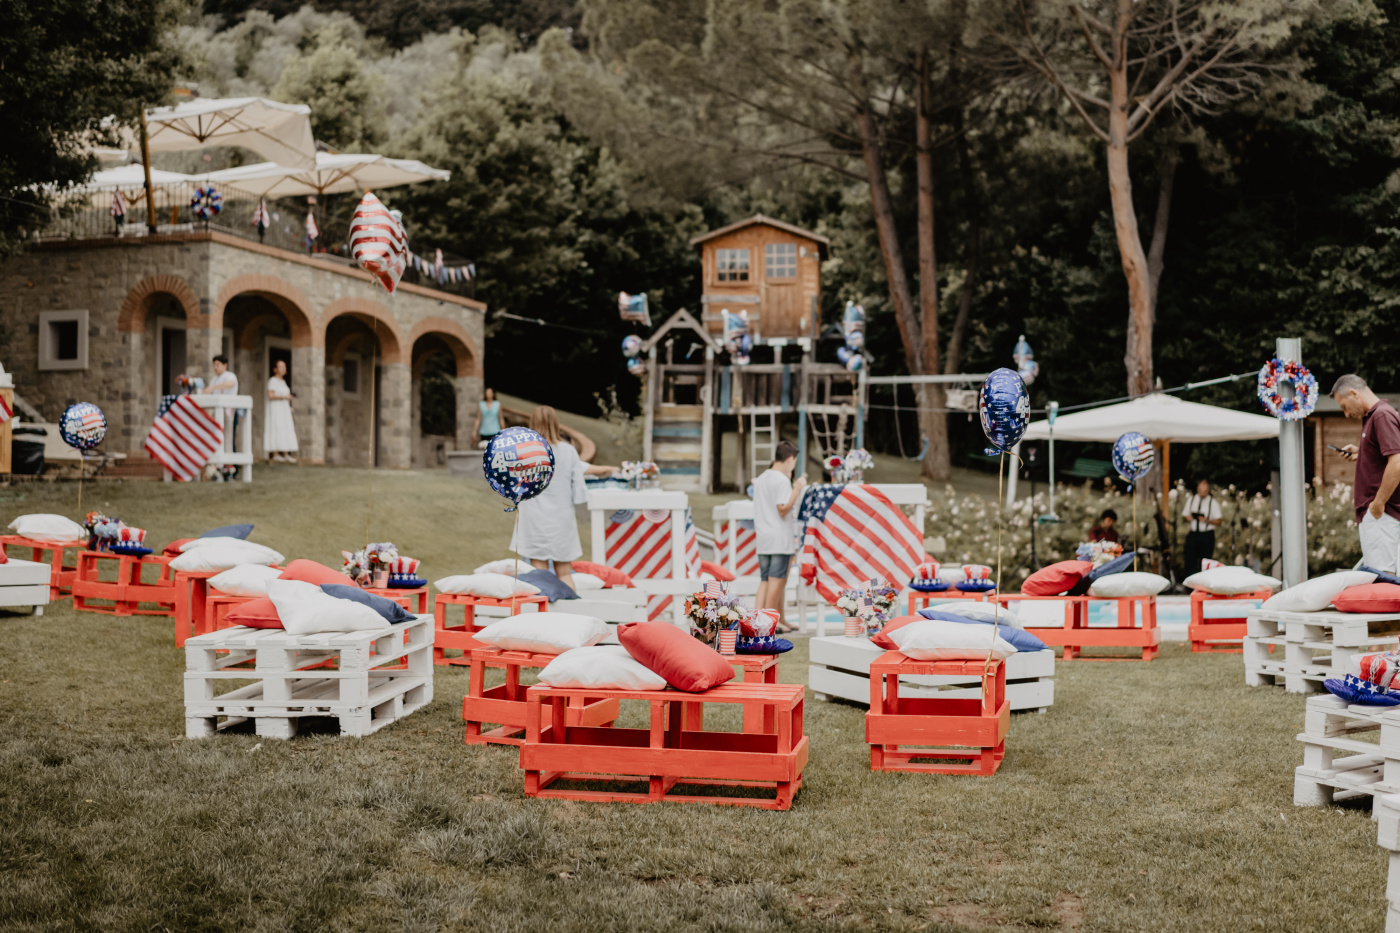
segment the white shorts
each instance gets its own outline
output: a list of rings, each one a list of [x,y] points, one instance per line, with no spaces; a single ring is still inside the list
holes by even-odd
[[[1371,569],[1393,573],[1400,572],[1400,520],[1383,513],[1380,519],[1375,518],[1368,508],[1359,527],[1359,534],[1362,553],[1362,563]]]

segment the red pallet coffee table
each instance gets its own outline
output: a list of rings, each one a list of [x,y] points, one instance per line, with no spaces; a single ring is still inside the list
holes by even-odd
[[[175,582],[169,569],[170,557],[154,554],[141,557],[85,550],[78,554],[76,574],[72,588],[75,609],[123,616],[134,615],[173,615],[176,598]],[[117,561],[116,581],[100,580],[100,561]],[[146,567],[157,567],[158,575],[154,582],[144,582],[143,571]],[[111,601],[112,606],[94,606],[90,600]],[[140,603],[154,603],[160,608],[142,609]]]
[[[365,587],[365,591],[377,595],[396,601],[408,611],[418,614],[426,614],[428,609],[429,592],[427,586],[415,588],[399,588],[387,587],[383,588]]]
[[[1005,664],[1001,661],[919,661],[891,649],[870,663],[870,709],[866,716],[866,741],[871,747],[871,768],[875,771],[905,771],[929,773],[991,775],[997,771],[1005,755],[1005,737],[1009,731],[1010,707],[1006,697]],[[942,699],[934,697],[902,697],[898,694],[900,678],[915,675],[948,675],[981,677],[982,697],[978,699]],[[968,764],[950,764],[956,759],[968,759]]]
[[[1151,661],[1157,656],[1162,637],[1161,631],[1156,624],[1156,596],[1113,598],[1099,598],[1088,596],[1026,596],[1018,594],[998,596],[998,601],[1006,608],[1012,602],[1055,600],[1064,602],[1065,624],[1061,627],[1027,626],[1027,630],[1042,640],[1047,646],[1063,648],[1063,660],[1073,659],[1110,661],[1135,659],[1129,658],[1083,658],[1084,648],[1120,647],[1141,649],[1141,661]],[[1113,627],[1088,627],[1090,601],[1118,602],[1117,625]],[[1142,609],[1142,626],[1136,626],[1138,604]]]
[[[803,731],[803,686],[790,684],[728,683],[701,692],[608,690],[555,688],[539,685],[529,688],[526,738],[520,753],[526,796],[599,802],[676,802],[736,805],[788,810],[801,782],[810,747]],[[569,724],[570,705],[585,695],[609,702],[636,700],[650,704],[649,728],[597,728]],[[773,708],[776,728],[773,733],[713,732],[702,730],[704,703],[762,704]],[[678,784],[738,788],[773,788],[774,798],[672,794]],[[646,790],[591,790],[559,786],[560,780],[626,784],[646,782]]]
[[[948,590],[933,592],[910,590],[907,602],[908,614],[913,615],[921,608],[926,608],[936,603],[950,600],[963,599],[970,599],[976,601],[989,601],[996,598],[996,590],[980,592],[965,592],[950,586]]]
[[[212,588],[208,594],[206,607],[210,626],[209,631],[216,631],[232,627],[237,623],[226,622],[227,615],[237,607],[252,601],[259,597],[245,596],[240,596],[224,593]]]
[[[736,654],[725,658],[734,666],[741,667],[743,683],[777,684],[779,654]],[[743,709],[743,731],[747,733],[773,733],[776,727],[774,706],[754,703],[745,705]]]
[[[61,542],[49,542],[16,535],[0,535],[0,553],[9,554],[9,548],[28,549],[31,555],[26,559],[51,564],[50,587],[50,603],[71,594],[72,584],[77,575],[76,554],[86,550],[88,541],[84,539]],[[74,560],[72,564],[65,563],[64,556],[67,551],[74,551]],[[10,555],[25,560],[20,554]],[[49,554],[47,558],[40,556],[45,553]]]
[[[434,613],[435,625],[433,655],[435,664],[466,666],[471,664],[470,654],[473,649],[487,647],[471,636],[485,626],[475,625],[474,611],[477,606],[499,608],[511,608],[517,612],[525,605],[536,605],[538,611],[548,611],[548,599],[544,594],[503,599],[496,599],[465,594],[438,594],[434,599]],[[447,622],[447,609],[448,605],[462,605],[464,612],[464,626],[449,626]],[[460,657],[448,658],[444,657],[444,649],[460,649],[463,653]]]
[[[213,631],[214,619],[209,611],[208,598],[213,589],[208,585],[208,580],[223,570],[208,571],[177,571],[174,575],[174,603],[173,616],[176,647],[182,647],[189,637]]]
[[[487,646],[480,646],[471,650],[468,694],[463,697],[463,718],[466,725],[465,743],[522,745],[528,714],[526,698],[527,685],[520,685],[521,668],[539,669],[548,665],[558,655],[504,650]],[[618,717],[619,706],[616,700],[598,700],[594,690],[579,694],[569,705],[569,725],[607,727]],[[484,683],[486,670],[492,667],[505,668],[505,683],[487,688]],[[498,723],[498,728],[483,731],[483,725]]]
[[[1191,615],[1188,630],[1192,653],[1240,653],[1243,649],[1243,640],[1247,632],[1247,621],[1245,617],[1223,617],[1205,618],[1204,607],[1206,602],[1237,600],[1253,600],[1262,602],[1273,595],[1273,590],[1265,589],[1245,594],[1229,595],[1212,594],[1201,590],[1194,590],[1191,597]]]

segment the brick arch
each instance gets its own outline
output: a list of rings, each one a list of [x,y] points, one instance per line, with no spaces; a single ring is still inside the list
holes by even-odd
[[[342,365],[345,357],[351,346],[364,336],[356,331],[343,336],[332,345],[328,346],[326,352],[326,364],[332,366],[338,366]]]
[[[157,294],[168,294],[177,299],[184,308],[188,327],[205,329],[209,324],[200,307],[200,301],[193,290],[184,279],[174,275],[162,274],[145,278],[136,284],[127,294],[119,310],[118,329],[122,332],[139,332],[144,330],[150,307],[150,298]]]
[[[458,377],[481,376],[480,356],[469,333],[461,324],[445,318],[437,317],[429,317],[418,322],[413,329],[409,345],[413,348],[422,337],[431,335],[442,339],[452,352],[456,360]]]
[[[215,329],[222,328],[225,309],[229,301],[242,294],[254,294],[267,300],[276,306],[286,318],[290,327],[293,347],[320,346],[325,332],[311,326],[311,303],[301,291],[283,279],[265,274],[248,274],[235,277],[225,284],[214,304],[214,309],[209,326]]]
[[[319,340],[324,343],[326,333],[335,318],[346,315],[356,318],[370,327],[379,340],[381,361],[385,365],[402,364],[404,360],[402,336],[394,320],[393,312],[379,302],[363,297],[347,297],[336,300],[326,307],[321,318]]]

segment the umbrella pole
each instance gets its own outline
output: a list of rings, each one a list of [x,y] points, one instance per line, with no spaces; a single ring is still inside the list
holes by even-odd
[[[147,208],[147,225],[149,234],[154,235],[157,231],[157,226],[153,198],[153,190],[151,178],[150,159],[148,134],[144,102],[140,106],[140,138],[144,178],[144,185]]]

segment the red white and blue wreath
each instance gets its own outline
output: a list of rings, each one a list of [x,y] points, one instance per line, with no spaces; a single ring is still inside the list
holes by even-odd
[[[198,187],[190,201],[190,206],[197,218],[206,221],[222,211],[222,196],[212,184],[206,187]]]
[[[1261,368],[1258,379],[1258,397],[1267,411],[1282,420],[1295,421],[1304,419],[1313,412],[1318,400],[1318,388],[1316,379],[1307,368],[1296,361],[1283,361],[1274,357]],[[1293,386],[1293,398],[1284,398],[1279,390],[1284,384]]]

